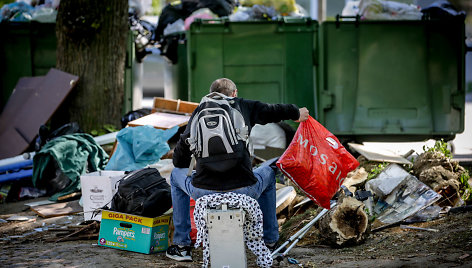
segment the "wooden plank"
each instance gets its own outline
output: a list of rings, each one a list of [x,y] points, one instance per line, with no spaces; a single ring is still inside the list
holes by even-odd
[[[181,126],[186,126],[190,118],[190,115],[173,114],[171,113],[156,112],[129,122],[128,125],[132,127],[148,125],[152,126],[158,129],[162,129],[166,130],[176,126],[182,127]]]
[[[56,203],[47,205],[31,207],[31,211],[32,210],[40,216],[44,218],[46,218],[75,214],[83,211],[83,208],[79,205],[79,200],[75,200],[73,201],[60,203]]]
[[[297,195],[295,189],[291,186],[286,186],[276,191],[276,212],[277,214],[290,205]]]
[[[190,114],[195,110],[198,105],[198,103],[193,102],[183,101],[179,99],[178,100],[161,98],[162,97],[154,97],[153,102],[152,112],[165,111],[184,114]]]

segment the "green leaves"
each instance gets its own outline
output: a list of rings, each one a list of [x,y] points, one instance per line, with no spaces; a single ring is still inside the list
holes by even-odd
[[[436,141],[434,146],[431,148],[426,146],[423,146],[423,150],[426,152],[438,152],[442,153],[445,157],[450,158],[452,158],[452,154],[448,147],[448,144],[442,139]]]
[[[468,171],[467,170],[461,174],[459,178],[460,186],[460,195],[463,201],[472,201],[472,188],[470,184],[469,183],[470,176]]]
[[[367,181],[372,179],[376,177],[387,167],[389,163],[385,162],[383,162],[373,167],[368,174],[368,176]]]
[[[95,136],[99,136],[118,131],[120,130],[116,128],[116,126],[109,124],[104,124],[101,129],[97,130],[95,129],[91,131],[90,132],[91,135],[95,137]]]

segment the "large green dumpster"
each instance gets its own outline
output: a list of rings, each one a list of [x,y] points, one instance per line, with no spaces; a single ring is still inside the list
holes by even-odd
[[[230,22],[226,20],[204,21],[197,21],[192,24],[187,34],[188,84],[189,100],[199,102],[204,95],[208,94],[211,83],[217,78],[226,77],[234,81],[238,89],[238,96],[245,98],[259,100],[270,103],[295,103],[300,106],[305,106],[310,110],[314,111],[314,75],[316,68],[315,61],[318,25],[309,18],[283,19],[276,21],[262,21]]]
[[[464,130],[465,94],[465,36],[463,20],[379,21],[326,21],[318,28],[318,23],[309,19],[266,21],[231,22],[223,19],[211,21],[196,20],[186,33],[186,47],[181,45],[178,57],[187,56],[187,62],[180,60],[173,70],[181,74],[173,74],[179,79],[178,98],[198,102],[208,91],[211,82],[220,77],[227,77],[235,81],[241,97],[273,103],[293,103],[308,107],[309,112],[341,140],[381,140],[385,141],[420,140],[431,138],[451,138]]]
[[[431,138],[450,138],[464,130],[464,115],[465,95],[464,86],[465,72],[464,68],[465,52],[464,22],[460,20],[448,20],[432,21],[340,21],[324,22],[320,28],[320,77],[317,90],[318,120],[337,136],[362,140],[407,140]]]
[[[54,68],[56,64],[56,54],[57,40],[55,32],[55,23],[21,22],[4,22],[0,24],[0,83],[0,111],[2,110],[13,90],[19,78],[44,75],[48,72],[50,68]],[[124,102],[122,110],[124,114],[132,110],[133,68],[135,62],[134,41],[133,34],[130,30],[127,46],[127,52],[125,68],[125,83]]]

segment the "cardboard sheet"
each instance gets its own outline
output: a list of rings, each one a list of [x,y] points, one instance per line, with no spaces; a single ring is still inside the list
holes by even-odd
[[[169,129],[175,126],[185,126],[190,118],[190,115],[185,115],[168,113],[160,112],[156,112],[129,122],[128,126],[134,127],[139,126],[150,125],[158,129],[162,129],[164,130]]]
[[[44,218],[48,218],[52,217],[68,215],[75,214],[83,211],[83,210],[79,203],[79,199],[74,201],[59,203],[57,203],[46,205],[31,207],[32,210],[40,216]]]

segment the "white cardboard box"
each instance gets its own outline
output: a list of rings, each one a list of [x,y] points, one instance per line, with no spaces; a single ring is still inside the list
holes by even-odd
[[[106,205],[110,208],[110,202],[117,190],[119,181],[124,175],[124,171],[98,171],[86,174],[81,176],[82,203],[84,212],[84,220],[94,220],[101,221],[101,212],[98,212],[93,218],[93,211]]]

